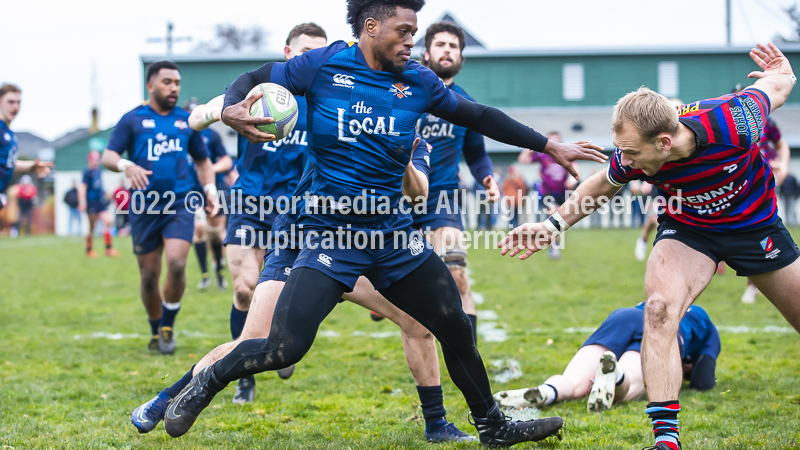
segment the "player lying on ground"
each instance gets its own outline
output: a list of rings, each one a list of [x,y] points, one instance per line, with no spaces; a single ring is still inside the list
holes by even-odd
[[[174,323],[179,310],[186,283],[186,263],[193,236],[194,208],[192,198],[188,196],[192,185],[189,175],[187,156],[192,156],[199,180],[206,194],[208,211],[213,211],[216,204],[216,188],[213,171],[206,147],[199,132],[190,129],[187,122],[189,113],[175,106],[182,86],[178,66],[166,60],[151,64],[146,75],[146,84],[150,96],[146,104],[137,107],[123,116],[110,136],[108,146],[102,156],[102,162],[106,169],[116,172],[124,172],[131,184],[130,217],[133,246],[140,272],[140,295],[148,316],[152,336],[147,349],[173,355],[175,350]],[[162,254],[166,257],[167,268],[163,288],[158,285],[162,269]],[[126,151],[131,160],[121,158]]]
[[[365,277],[360,277],[353,291],[344,295],[343,299],[356,303],[389,319],[400,326],[404,350],[410,371],[415,379],[426,424],[425,438],[433,442],[474,440],[446,420],[442,390],[440,382],[438,356],[433,336],[416,321],[383,298]],[[299,252],[298,247],[273,249],[268,253],[241,336],[232,342],[219,346],[210,352],[179,381],[133,411],[131,421],[141,433],[150,432],[164,417],[168,402],[187,386],[194,374],[225,356],[243,341],[249,339],[263,339],[268,337],[276,303]],[[413,160],[409,163],[404,176],[404,194],[410,198],[425,198],[427,194],[428,152],[423,141],[423,147],[415,151]],[[297,236],[292,234],[296,219],[282,214],[275,220],[273,232],[277,234],[286,233],[292,243],[300,242]],[[297,187],[296,193],[303,194],[310,188],[313,160]],[[303,209],[302,195],[293,196],[297,212]],[[254,392],[251,388],[248,401],[253,401]]]
[[[640,352],[644,326],[644,302],[635,307],[619,309],[611,313],[595,332],[585,341],[561,375],[554,375],[538,386],[511,391],[501,391],[494,396],[502,406],[518,407],[523,406],[542,407],[557,402],[589,396],[587,407],[589,411],[605,411],[615,402],[638,399],[645,391],[642,373]],[[710,390],[715,384],[715,368],[721,345],[718,332],[705,311],[697,305],[692,305],[680,321],[678,340],[683,368],[683,377],[690,382],[689,387],[700,390]]]
[[[337,42],[323,49],[312,50],[284,63],[269,63],[255,71],[241,75],[227,91],[221,120],[252,141],[261,143],[275,138],[254,128],[272,119],[251,117],[248,109],[261,95],[247,96],[254,86],[269,81],[283,86],[296,95],[305,94],[308,104],[310,147],[316,163],[310,194],[317,200],[298,216],[298,224],[305,228],[304,245],[279,297],[269,338],[245,340],[223,359],[202,370],[170,405],[165,418],[166,432],[175,437],[186,433],[216,394],[229,383],[244,376],[286,367],[299,361],[310,350],[320,324],[347,291],[352,290],[359,276],[366,275],[377,291],[424,326],[440,341],[450,376],[465,396],[482,443],[507,445],[542,439],[557,432],[564,422],[559,417],[522,422],[508,422],[495,403],[486,371],[473,339],[469,319],[462,310],[460,294],[449,270],[411,226],[411,216],[397,212],[400,188],[414,138],[416,121],[426,111],[458,125],[469,127],[505,143],[549,152],[570,169],[573,159],[605,160],[591,143],[557,144],[495,109],[469,101],[449,90],[433,72],[409,59],[416,27],[416,13],[425,3],[421,0],[352,0],[348,2],[348,17],[359,44]],[[352,242],[361,234],[383,244],[360,249],[347,246],[341,241]],[[321,248],[324,236],[344,229],[344,235],[329,249]],[[357,200],[363,205],[378,205],[356,212],[341,205],[355,205]]]
[[[771,169],[759,152],[758,141],[767,115],[785,103],[796,81],[788,59],[773,45],[760,45],[749,54],[762,70],[749,73],[757,81],[741,93],[691,103],[676,109],[666,98],[646,88],[628,94],[617,103],[612,119],[613,142],[617,147],[607,172],[594,174],[578,187],[567,203],[545,222],[525,224],[515,229],[501,241],[502,253],[525,259],[545,247],[555,237],[598,208],[626,183],[637,179],[655,184],[669,203],[661,216],[657,238],[648,260],[645,278],[645,322],[642,345],[642,368],[650,402],[646,411],[652,421],[657,449],[680,449],[677,414],[680,410],[678,399],[682,375],[680,349],[675,338],[683,314],[710,281],[719,262],[723,261],[736,270],[738,276],[747,276],[776,307],[796,330],[800,331],[800,251],[778,216],[775,182]]]

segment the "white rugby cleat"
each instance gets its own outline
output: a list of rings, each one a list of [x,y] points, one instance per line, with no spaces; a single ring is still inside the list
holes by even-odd
[[[589,412],[599,412],[607,410],[613,405],[616,383],[616,366],[617,362],[614,353],[610,351],[606,351],[602,356],[598,364],[595,377],[588,401],[587,408]]]

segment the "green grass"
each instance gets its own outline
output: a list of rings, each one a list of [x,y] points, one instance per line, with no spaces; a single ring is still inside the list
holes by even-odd
[[[89,260],[83,256],[81,239],[0,239],[0,442],[3,448],[301,448],[358,449],[427,448],[414,383],[407,369],[399,337],[351,336],[355,332],[395,332],[391,322],[372,323],[365,311],[349,303],[338,306],[320,329],[338,332],[340,337],[320,337],[290,380],[281,382],[274,373],[259,374],[256,403],[244,406],[231,404],[232,387],[220,394],[186,437],[170,439],[160,426],[150,434],[140,436],[129,423],[129,411],[181,376],[201,355],[228,337],[230,292],[197,292],[198,271],[192,254],[189,265],[189,285],[177,323],[179,349],[175,356],[149,355],[145,349],[149,329],[138,292],[138,271],[127,240],[117,240],[122,258]],[[612,310],[642,301],[644,265],[633,260],[634,230],[575,231],[569,232],[562,260],[553,263],[541,254],[526,262],[500,257],[495,250],[470,250],[473,289],[483,294],[487,302],[478,308],[494,310],[510,336],[506,342],[479,342],[484,361],[517,357],[525,376],[493,387],[494,391],[531,386],[562,370],[589,332],[564,332],[567,328],[596,327]],[[723,330],[717,387],[703,394],[686,390],[681,394],[681,424],[684,448],[702,449],[800,448],[800,340],[794,332],[733,333]],[[544,411],[567,418],[563,442],[553,439],[527,448],[594,449],[640,448],[651,443],[652,436],[642,401],[621,404],[604,414],[587,414],[584,402],[575,400]],[[739,303],[745,282],[729,272],[714,279],[699,301],[718,325],[787,328],[788,324],[762,296],[754,306]],[[442,362],[443,382],[448,417],[464,430],[471,432],[463,399],[448,378]],[[97,332],[143,335],[119,340],[85,337]],[[478,445],[439,445],[435,448],[478,448]]]

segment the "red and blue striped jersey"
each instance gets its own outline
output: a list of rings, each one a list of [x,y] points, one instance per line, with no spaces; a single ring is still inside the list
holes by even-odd
[[[738,95],[730,94],[718,98],[703,100],[678,107],[680,122],[695,133],[697,146],[693,155],[687,158],[665,163],[655,175],[649,176],[639,169],[622,166],[620,150],[616,149],[608,169],[607,178],[612,184],[621,186],[633,180],[644,180],[656,186],[670,205],[679,202],[680,207],[666,208],[662,212],[680,223],[712,231],[747,230],[771,224],[778,218],[774,176],[759,150],[759,139],[771,107],[769,99],[761,90],[750,88]]]

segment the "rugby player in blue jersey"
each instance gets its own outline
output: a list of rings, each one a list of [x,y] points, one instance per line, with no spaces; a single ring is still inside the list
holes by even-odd
[[[14,173],[24,173],[35,172],[41,178],[48,175],[53,164],[49,162],[42,162],[37,159],[33,161],[17,161],[19,151],[14,134],[10,129],[10,125],[19,112],[21,104],[21,91],[17,86],[10,84],[5,84],[0,87],[0,210],[4,207],[7,201],[6,191],[9,186]]]
[[[282,199],[290,198],[302,174],[306,163],[308,139],[306,129],[305,98],[297,95],[298,119],[292,133],[279,141],[253,144],[242,136],[238,135],[238,155],[236,166],[239,176],[230,191],[229,220],[225,241],[228,263],[233,280],[234,290],[230,318],[230,330],[234,341],[240,337],[246,321],[272,230],[272,224],[278,214]],[[304,23],[293,28],[288,35],[284,49],[286,61],[302,54],[306,51],[326,46],[327,36],[324,30],[314,23]],[[225,96],[221,95],[193,109],[189,122],[193,129],[204,130],[211,124],[219,120]],[[254,399],[255,377],[248,376],[239,380],[234,399],[234,403],[246,403]],[[289,378],[293,372],[293,367],[287,367],[277,372],[281,378]],[[273,294],[277,299],[278,291]]]
[[[206,208],[212,212],[216,205],[216,188],[211,161],[200,133],[189,128],[188,121],[189,113],[175,106],[180,92],[181,75],[177,65],[166,60],[150,64],[145,77],[149,94],[147,103],[134,109],[123,116],[111,134],[107,148],[101,157],[104,168],[117,172],[124,172],[132,187],[129,211],[133,246],[140,272],[140,293],[149,319],[152,337],[148,345],[149,350],[169,354],[175,352],[174,327],[175,318],[179,311],[186,283],[185,266],[192,239],[195,208],[204,206],[202,196],[188,195],[192,188],[187,156],[192,155],[199,180],[206,195]],[[162,253],[165,257],[167,265],[163,289],[159,284],[162,267]],[[130,160],[121,158],[126,152]]]
[[[477,323],[476,308],[465,269],[467,265],[467,248],[461,214],[464,200],[459,189],[459,164],[462,154],[474,178],[486,188],[487,199],[492,202],[499,199],[499,188],[493,176],[494,167],[484,147],[484,137],[476,131],[450,123],[432,114],[424,114],[418,125],[420,135],[432,145],[430,187],[426,208],[421,213],[413,212],[414,228],[420,229],[450,270],[458,286],[464,311],[471,321],[473,336],[477,342]],[[453,82],[463,65],[462,52],[466,44],[463,30],[452,22],[442,21],[431,25],[426,31],[423,64],[432,70],[449,88],[469,100],[473,100],[462,88]]]
[[[576,158],[603,162],[605,158],[592,143],[558,144],[496,110],[470,101],[448,89],[432,71],[409,59],[416,27],[416,13],[424,4],[424,0],[349,0],[348,21],[360,43],[337,42],[325,48],[309,51],[284,63],[267,63],[261,69],[241,75],[226,91],[222,120],[252,142],[268,142],[275,137],[257,130],[254,125],[271,122],[270,118],[253,118],[248,109],[261,95],[246,96],[257,83],[269,82],[280,84],[296,95],[305,95],[308,106],[309,147],[316,160],[308,206],[298,217],[298,224],[304,227],[303,247],[278,299],[269,338],[244,340],[225,358],[201,370],[167,408],[165,419],[166,432],[175,437],[185,434],[205,407],[228,383],[244,376],[294,365],[310,349],[319,326],[345,293],[351,290],[363,274],[383,296],[428,329],[440,341],[450,376],[465,396],[482,443],[502,446],[543,439],[556,433],[564,423],[560,417],[521,422],[508,421],[494,401],[486,372],[472,336],[470,321],[462,309],[459,291],[447,267],[412,226],[410,217],[397,209],[404,171],[411,156],[417,119],[427,111],[458,125],[469,127],[507,144],[548,152],[569,169]],[[367,235],[374,243],[365,249],[345,244],[352,241]],[[345,234],[342,240],[329,238],[338,232]]]
[[[785,103],[796,81],[790,62],[774,45],[759,45],[749,55],[762,70],[748,74],[757,81],[741,93],[693,102],[676,108],[667,98],[646,88],[628,94],[617,103],[612,118],[612,135],[616,150],[607,171],[593,175],[580,185],[565,204],[544,222],[525,224],[513,230],[500,244],[503,253],[528,258],[581,219],[596,210],[625,184],[634,180],[646,181],[656,186],[667,201],[667,207],[660,213],[657,237],[648,260],[644,283],[646,299],[641,358],[644,378],[650,402],[646,411],[652,420],[656,449],[680,449],[678,415],[680,408],[678,397],[682,378],[681,353],[676,338],[682,317],[695,299],[711,281],[718,263],[724,262],[749,279],[776,307],[793,327],[800,332],[800,251],[778,216],[774,177],[770,166],[761,155],[758,144],[767,116]]]
[[[636,306],[615,310],[585,342],[574,356],[562,374],[551,376],[542,384],[534,387],[496,393],[495,397],[501,404],[509,407],[530,406],[539,408],[558,402],[589,396],[587,407],[588,411],[605,411],[615,402],[626,401],[637,399],[645,392],[640,355],[644,324],[644,302]],[[716,362],[721,349],[719,333],[704,309],[696,305],[691,305],[681,320],[678,336],[684,379],[689,381],[689,387],[698,390],[708,390],[714,387]]]

